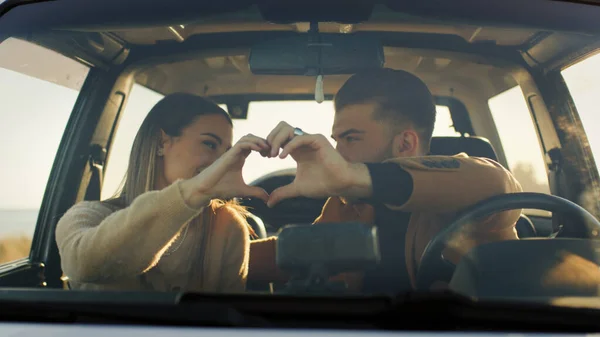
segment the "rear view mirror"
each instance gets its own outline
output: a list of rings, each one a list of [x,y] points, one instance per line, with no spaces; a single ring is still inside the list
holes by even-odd
[[[382,43],[370,37],[366,37],[358,35],[309,33],[286,38],[271,40],[254,45],[251,49],[249,59],[249,64],[251,72],[258,75],[303,75],[307,76],[351,74],[364,70],[382,68],[385,62]]]

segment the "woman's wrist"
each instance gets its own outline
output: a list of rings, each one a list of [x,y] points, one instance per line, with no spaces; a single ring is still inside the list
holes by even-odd
[[[184,180],[180,181],[179,183],[181,194],[187,206],[194,209],[200,209],[207,206],[213,198],[199,190],[193,178],[192,179]]]

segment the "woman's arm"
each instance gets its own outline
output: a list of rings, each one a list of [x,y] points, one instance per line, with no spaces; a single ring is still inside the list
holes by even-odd
[[[246,185],[242,177],[242,170],[245,160],[251,151],[261,152],[268,146],[264,140],[255,136],[248,135],[241,138],[232,148],[199,174],[189,179],[177,181],[161,191],[151,191],[138,196],[129,207],[111,214],[110,210],[99,203],[82,203],[75,206],[62,217],[57,226],[56,233],[56,240],[61,255],[63,271],[75,281],[85,283],[106,283],[137,276],[154,266],[173,241],[183,225],[197,215],[203,207],[208,205],[211,199],[241,196],[252,196],[267,200],[267,193],[260,188]]]
[[[59,221],[56,230],[56,239],[61,257],[62,268],[66,275],[75,281],[85,283],[105,283],[132,278],[144,272],[154,266],[180,230],[182,226],[198,214],[200,210],[188,206],[184,200],[181,191],[181,180],[160,191],[153,191],[142,194],[127,208],[114,212],[100,202],[81,202],[70,209]]]

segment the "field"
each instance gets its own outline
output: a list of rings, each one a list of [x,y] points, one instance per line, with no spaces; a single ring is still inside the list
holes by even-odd
[[[32,238],[25,235],[20,236],[7,237],[0,239],[0,264],[2,264],[20,259],[29,256]]]

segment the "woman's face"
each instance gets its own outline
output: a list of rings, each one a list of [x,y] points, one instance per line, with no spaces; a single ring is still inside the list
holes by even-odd
[[[162,141],[163,155],[159,157],[159,166],[162,162],[162,172],[158,172],[156,188],[161,189],[173,183],[178,179],[189,179],[196,175],[211,164],[231,147],[233,134],[232,127],[224,116],[216,114],[197,117],[191,124],[184,128],[179,137],[170,137],[163,132],[162,137]]]

